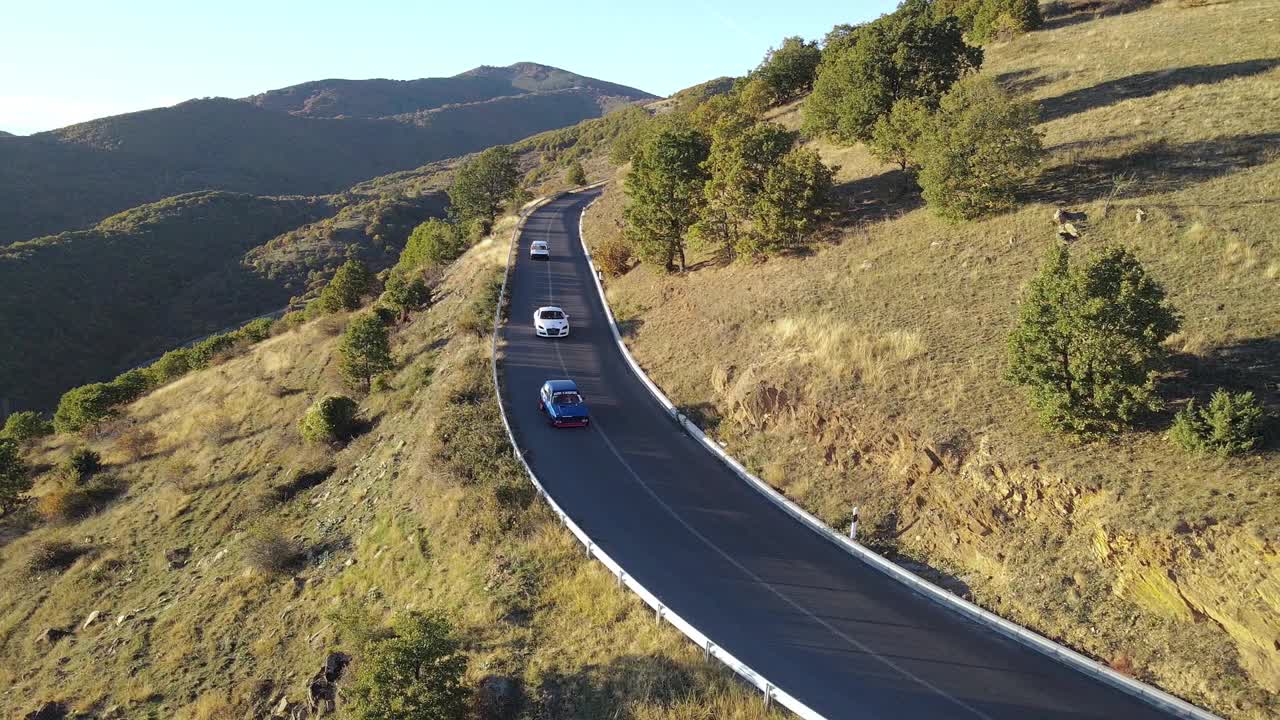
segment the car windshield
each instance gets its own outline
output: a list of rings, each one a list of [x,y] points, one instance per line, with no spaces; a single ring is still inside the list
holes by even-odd
[[[536,242],[532,244],[534,249],[544,249],[548,246],[543,242]]]
[[[541,313],[541,319],[551,319],[558,320],[564,318],[564,312],[557,310],[546,310]]]
[[[581,404],[582,400],[579,394],[575,393],[560,393],[555,395],[554,402],[558,405],[574,405]]]

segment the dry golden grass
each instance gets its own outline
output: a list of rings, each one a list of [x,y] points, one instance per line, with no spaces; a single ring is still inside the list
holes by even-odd
[[[328,650],[351,649],[340,637],[334,609],[359,606],[380,624],[409,609],[441,609],[454,620],[472,659],[469,683],[493,673],[521,678],[530,699],[554,718],[689,717],[698,705],[714,710],[717,717],[777,718],[722,668],[704,662],[699,652],[616,585],[606,571],[589,562],[541,503],[529,506],[515,533],[496,536],[482,532],[490,523],[474,516],[486,489],[463,485],[439,459],[434,429],[450,393],[468,389],[489,403],[488,340],[450,331],[505,259],[512,220],[499,225],[499,239],[480,243],[449,273],[439,303],[396,330],[394,352],[403,360],[387,391],[365,399],[362,408],[375,426],[336,453],[302,444],[295,430],[298,418],[315,397],[340,390],[331,323],[315,322],[275,337],[217,367],[190,375],[132,404],[125,419],[156,435],[154,453],[113,453],[111,470],[130,490],[68,528],[43,525],[9,535],[0,550],[0,575],[34,579],[0,588],[0,673],[7,713],[20,716],[42,701],[63,700],[73,709],[116,717],[173,717],[199,719],[265,717],[281,693],[298,702]],[[284,572],[259,572],[246,567],[260,527],[270,527],[273,542],[300,537],[308,560]],[[55,540],[72,544],[76,553],[49,552],[49,569],[31,576],[26,560]],[[35,461],[49,463],[66,455],[69,445],[57,436],[40,442]],[[44,648],[34,638],[48,627],[74,629],[75,636]],[[88,443],[99,452],[116,447],[121,438],[104,436]],[[209,417],[226,424],[210,438]],[[101,611],[94,624],[80,628],[92,611]]]
[[[928,563],[964,582],[985,605],[1105,660],[1123,655],[1135,674],[1235,718],[1265,718],[1280,711],[1280,605],[1248,590],[1257,583],[1280,582],[1280,458],[1273,447],[1260,456],[1226,461],[1187,457],[1162,436],[1170,412],[1113,441],[1084,445],[1041,431],[1019,390],[1004,381],[1006,339],[1021,291],[1054,237],[1053,209],[1060,206],[1089,213],[1077,252],[1118,241],[1133,249],[1185,316],[1183,331],[1170,342],[1175,370],[1160,386],[1172,406],[1221,384],[1253,388],[1274,413],[1279,411],[1280,317],[1280,113],[1280,5],[1255,0],[1194,9],[1165,4],[1126,14],[1063,23],[988,49],[986,72],[1042,103],[1049,160],[1017,212],[956,226],[932,217],[893,168],[873,161],[864,148],[812,143],[837,172],[842,208],[837,231],[824,234],[812,255],[726,266],[693,256],[694,272],[670,277],[641,266],[608,283],[608,295],[637,358],[678,405],[697,409],[737,456],[829,523],[842,527],[855,503],[876,544]],[[585,219],[592,245],[621,234],[622,187],[615,182]],[[1151,565],[1169,573],[1199,619],[1179,622],[1161,610],[1181,602],[1124,579]],[[1098,536],[1125,539],[1120,561],[1099,559]],[[771,117],[789,127],[799,126],[798,104]]]

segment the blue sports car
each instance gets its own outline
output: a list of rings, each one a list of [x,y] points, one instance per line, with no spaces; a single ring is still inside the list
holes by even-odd
[[[586,427],[589,423],[589,415],[587,407],[573,380],[564,379],[562,380],[547,380],[541,387],[538,406],[546,415],[550,424],[556,427]]]

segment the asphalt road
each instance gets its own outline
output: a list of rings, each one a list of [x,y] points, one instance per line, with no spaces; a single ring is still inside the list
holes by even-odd
[[[500,369],[504,398],[517,439],[546,489],[585,532],[663,603],[777,686],[829,718],[978,718],[1135,720],[1166,717],[1140,701],[994,633],[918,595],[844,552],[771,504],[683,433],[631,372],[613,341],[578,238],[578,218],[591,193],[561,198],[535,211],[525,223],[510,287],[511,302]],[[589,429],[549,428],[537,407],[537,392],[543,380],[566,377],[576,380],[593,414]],[[572,317],[570,338],[537,338],[532,328],[532,311],[542,305],[560,305]],[[530,261],[527,248],[532,240],[548,241],[551,261]]]

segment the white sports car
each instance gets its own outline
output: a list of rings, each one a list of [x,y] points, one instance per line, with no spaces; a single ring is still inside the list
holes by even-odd
[[[549,259],[549,247],[547,241],[532,241],[530,248],[530,259]]]
[[[537,337],[563,337],[569,335],[569,315],[559,307],[551,306],[545,306],[537,309],[534,314],[534,326]]]

